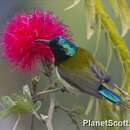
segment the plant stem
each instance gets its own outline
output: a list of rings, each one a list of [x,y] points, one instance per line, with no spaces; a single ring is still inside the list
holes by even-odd
[[[38,98],[39,97],[43,95],[52,93],[60,91],[65,88],[63,87],[59,87],[57,88],[44,91],[41,91],[36,94]]]
[[[32,99],[36,97],[37,89],[37,85],[39,80],[37,78],[39,77],[35,76],[32,80],[32,85],[31,89],[32,93]],[[34,124],[34,115],[32,115],[31,120],[31,130],[33,130]],[[37,101],[33,100],[33,104],[34,103]]]
[[[74,111],[63,106],[58,104],[58,105],[55,106],[55,109],[60,109],[65,112],[67,113],[67,114],[75,125],[76,126],[76,130],[80,130],[80,128],[78,124],[78,122],[75,117],[76,113],[77,115],[78,113]]]
[[[12,130],[16,130],[16,129],[21,118],[21,115],[19,113],[16,121],[12,129]]]
[[[52,119],[53,119],[53,115],[55,107],[55,94],[52,94],[51,92],[50,97],[50,105],[48,113],[48,119],[46,124],[48,129],[49,130],[53,130]]]

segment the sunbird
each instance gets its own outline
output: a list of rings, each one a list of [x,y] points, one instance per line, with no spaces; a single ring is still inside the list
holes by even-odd
[[[53,53],[55,58],[55,65],[58,69],[58,72],[61,78],[65,80],[66,82],[75,87],[81,91],[88,94],[100,99],[104,98],[116,104],[125,104],[124,101],[121,96],[116,93],[113,90],[112,92],[112,88],[116,86],[116,85],[113,84],[110,76],[105,70],[102,64],[98,61],[94,57],[91,53],[84,49],[79,47],[75,44],[69,40],[68,40],[61,36],[56,36],[58,37],[55,37],[50,40],[38,39],[34,42],[48,44],[52,50]],[[120,89],[121,88],[116,87],[118,89],[123,93],[125,92]],[[107,85],[108,87],[105,86]]]

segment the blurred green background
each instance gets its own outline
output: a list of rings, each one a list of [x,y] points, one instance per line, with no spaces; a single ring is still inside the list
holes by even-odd
[[[70,5],[74,1],[66,0],[21,0],[23,1],[17,0],[0,0],[0,34],[2,37],[2,32],[3,28],[7,21],[11,19],[17,12],[30,11],[33,9],[37,8],[41,8],[45,10],[50,10],[54,12],[65,24],[69,25],[71,32],[73,36],[73,40],[77,45],[87,49],[88,50],[94,53],[96,41],[96,35],[95,33],[89,41],[86,40],[86,15],[84,3],[84,0],[80,0],[82,1],[76,6],[72,9],[68,11],[64,11],[64,7],[65,8]],[[20,89],[22,89],[22,86],[27,83],[30,83],[30,75],[26,73],[19,73],[18,71],[11,68],[9,63],[1,56],[0,57],[0,91],[0,95],[7,95],[16,92]],[[66,114],[60,111],[55,113],[54,118],[54,130],[75,130],[75,126],[73,125],[71,121]],[[86,95],[80,95],[80,99],[79,97],[70,96],[66,94],[64,95],[61,93],[57,95],[57,98],[60,102],[66,106],[81,106],[79,105],[87,106],[87,99],[90,98]],[[109,71],[111,75],[113,80],[118,84],[121,85],[121,68],[118,61],[116,56],[113,51],[113,56]],[[107,43],[105,39],[104,33],[103,32],[100,41],[100,47],[97,55],[97,59],[99,59],[105,66],[108,57],[107,54]],[[0,130],[10,130],[14,123],[16,118],[15,116],[12,116],[8,118],[3,120],[0,120]],[[17,130],[29,130],[30,128],[30,115],[25,115],[20,123]],[[119,31],[121,31],[120,24],[113,13],[111,8],[107,0],[103,0],[106,8],[107,10],[115,21],[119,29]],[[34,130],[43,130],[43,126],[39,122],[35,120],[35,123]],[[130,37],[129,38],[130,33],[128,33],[125,37],[126,42],[129,43]],[[47,100],[44,104],[43,109],[45,113],[48,104]],[[90,130],[93,128],[88,128],[86,127],[84,128],[81,126],[81,130]],[[93,115],[92,113],[88,119],[92,119]],[[82,124],[82,120],[79,120],[80,125],[83,125]],[[44,82],[41,82],[40,85],[44,85]],[[2,55],[2,51],[1,49],[1,53]],[[130,5],[130,0],[129,3]]]

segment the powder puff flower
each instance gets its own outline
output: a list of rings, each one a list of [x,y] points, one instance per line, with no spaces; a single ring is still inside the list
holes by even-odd
[[[28,71],[32,70],[37,63],[42,59],[46,60],[50,63],[54,63],[54,57],[52,52],[50,48],[47,44],[41,44],[34,42],[34,40],[39,39],[44,39],[49,40],[56,36],[60,35],[68,39],[70,39],[69,31],[67,26],[63,24],[59,20],[55,15],[48,11],[36,10],[35,10],[31,13],[25,13],[16,15],[7,25],[4,32],[3,37],[3,42],[4,54],[9,61],[10,61],[13,66],[18,68],[21,70]]]

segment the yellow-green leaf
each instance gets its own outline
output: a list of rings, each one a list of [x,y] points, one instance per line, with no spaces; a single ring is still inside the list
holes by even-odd
[[[130,13],[127,1],[125,0],[110,0],[110,2],[116,15],[119,17],[122,25],[122,36],[124,36],[128,31],[129,28],[130,30]]]

